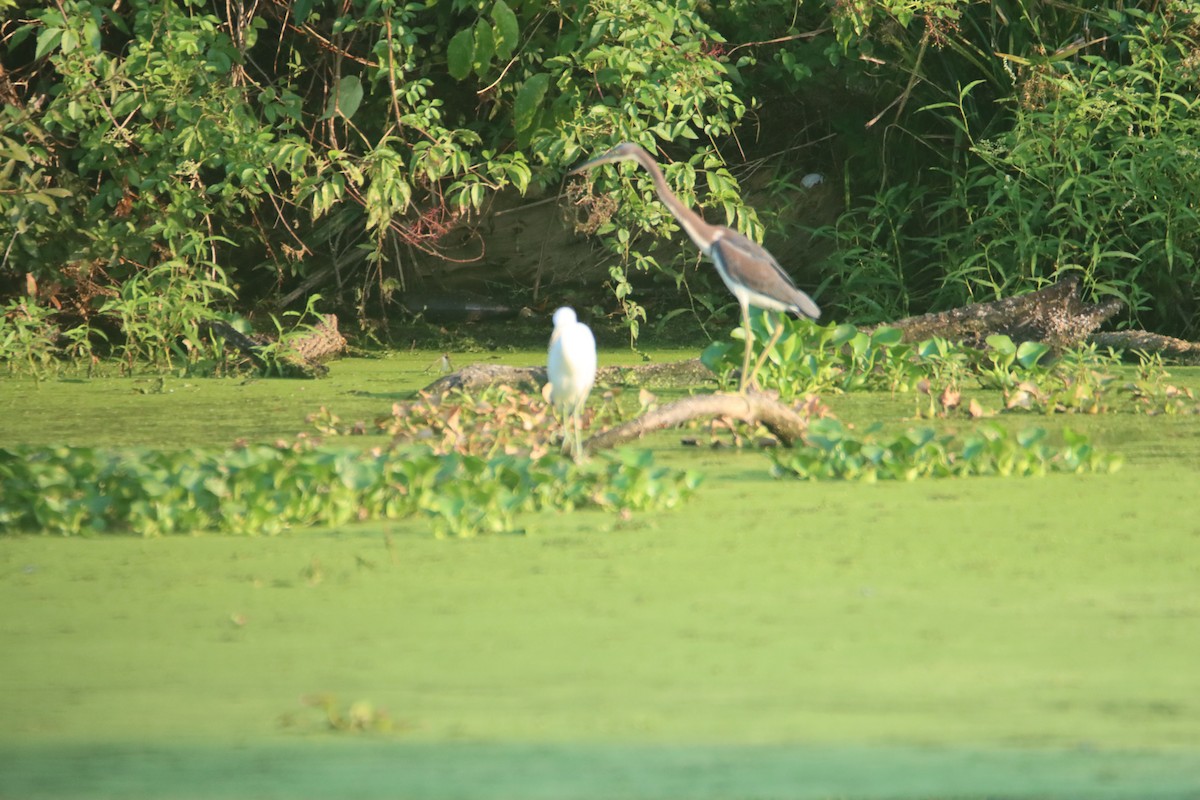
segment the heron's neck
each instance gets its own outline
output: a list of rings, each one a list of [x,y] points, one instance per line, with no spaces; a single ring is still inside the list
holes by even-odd
[[[695,244],[707,256],[716,237],[716,227],[707,223],[696,213],[679,200],[671,190],[659,165],[646,153],[644,158],[638,159],[640,164],[648,171],[655,185],[657,195],[668,208]]]

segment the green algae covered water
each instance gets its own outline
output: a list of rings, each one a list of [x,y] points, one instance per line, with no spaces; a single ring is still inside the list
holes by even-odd
[[[678,510],[623,518],[595,512],[530,516],[523,535],[438,541],[420,521],[292,532],[272,539],[0,536],[0,798],[189,797],[636,798],[867,797],[1197,797],[1200,791],[1200,524],[1192,511],[1200,485],[1200,417],[1003,417],[1010,427],[1070,425],[1127,460],[1116,475],[927,481],[903,484],[809,483],[772,479],[763,454],[681,447],[674,433],[650,441],[661,461],[697,467],[708,476],[695,497]],[[321,405],[346,420],[371,419],[428,381],[436,353],[336,362],[325,381],[107,380],[0,383],[0,443],[178,447],[293,437]],[[903,425],[915,405],[909,397],[853,396],[827,399],[843,420]],[[1200,371],[1177,369],[1176,382],[1196,388]],[[541,353],[505,355],[510,363],[539,363]]]

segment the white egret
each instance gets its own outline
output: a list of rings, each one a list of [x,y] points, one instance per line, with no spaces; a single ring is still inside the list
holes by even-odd
[[[551,337],[548,358],[548,373],[551,404],[557,408],[562,417],[565,441],[571,440],[574,457],[579,461],[583,456],[580,417],[595,379],[597,364],[596,346],[593,334],[587,325],[578,321],[575,311],[567,306],[556,310],[553,316],[554,331]],[[570,416],[573,435],[567,429],[567,415]]]

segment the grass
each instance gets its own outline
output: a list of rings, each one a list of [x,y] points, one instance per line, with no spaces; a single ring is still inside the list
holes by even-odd
[[[0,720],[0,797],[800,797],[1187,797],[1200,783],[1200,640],[1194,635],[1200,614],[1200,524],[1192,516],[1200,451],[1200,419],[1111,415],[1067,420],[1128,460],[1117,475],[932,481],[884,485],[774,481],[761,453],[686,449],[670,434],[653,439],[664,461],[700,467],[709,479],[683,509],[627,519],[593,512],[529,517],[526,535],[437,541],[420,522],[299,531],[275,538],[176,537],[167,539],[6,537],[0,543],[0,644],[5,650]],[[155,382],[109,379],[86,383],[6,381],[0,389],[0,442],[211,446],[295,434],[320,404],[346,419],[369,419],[427,380],[432,352],[338,363],[327,381],[166,381],[163,393],[141,393]],[[337,733],[306,699],[328,693],[344,709],[362,701],[386,712],[391,733]],[[844,420],[900,423],[914,406],[908,397],[829,398]],[[1059,425],[1060,419],[1005,417],[1009,425]],[[1196,387],[1200,371],[1176,370],[1180,382]],[[504,355],[512,363],[536,362],[540,352]]]

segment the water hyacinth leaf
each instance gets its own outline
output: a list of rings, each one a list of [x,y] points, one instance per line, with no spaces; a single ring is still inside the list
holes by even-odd
[[[821,418],[810,423],[805,435],[806,442],[823,449],[831,449],[846,436],[845,429],[841,422],[832,418]]]
[[[1050,351],[1050,347],[1042,342],[1030,341],[1025,341],[1017,349],[1016,353],[1017,359],[1021,366],[1027,369],[1034,367],[1043,356]]]
[[[964,461],[969,462],[976,459],[986,448],[986,443],[984,439],[978,436],[971,436],[965,442],[961,451],[961,456]]]
[[[905,435],[908,440],[914,445],[918,447],[923,446],[933,440],[936,436],[936,431],[932,428],[926,426],[921,428],[913,428],[908,430]]]
[[[1009,336],[1001,334],[992,334],[985,339],[987,343],[992,349],[1005,356],[1016,354],[1016,347],[1012,340]]]
[[[1064,427],[1061,432],[1064,442],[1070,447],[1076,447],[1088,444],[1088,439],[1086,435],[1079,434],[1070,428]]]
[[[774,363],[785,363],[789,362],[793,359],[801,344],[799,336],[793,335],[788,336],[784,336],[777,344],[771,359]]]
[[[860,451],[861,455],[869,461],[877,465],[883,462],[889,454],[888,449],[876,443],[868,443],[863,445]]]
[[[701,363],[712,372],[718,375],[722,373],[722,364],[734,349],[731,343],[724,341],[714,341],[703,350],[700,356]]]
[[[855,338],[858,333],[856,326],[848,323],[844,323],[837,326],[832,333],[831,342],[836,346],[841,346]]]
[[[875,330],[871,335],[871,341],[873,345],[889,347],[900,344],[903,338],[903,331],[897,328],[891,327],[882,327]]]
[[[864,357],[871,348],[871,342],[870,337],[866,334],[858,331],[849,341],[849,347],[855,358],[860,359]]]
[[[1021,431],[1017,435],[1017,442],[1024,448],[1029,448],[1046,437],[1046,430],[1041,428],[1033,428]]]

